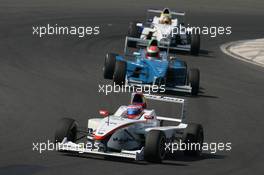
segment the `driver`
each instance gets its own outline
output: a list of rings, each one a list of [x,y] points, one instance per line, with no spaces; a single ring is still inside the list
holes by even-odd
[[[127,118],[132,119],[138,119],[142,114],[143,110],[142,106],[138,105],[129,105],[127,108]]]
[[[164,24],[171,25],[172,22],[171,15],[167,14],[161,14],[160,18],[160,22],[159,20],[160,24]]]
[[[147,58],[160,58],[159,49],[157,46],[151,46],[147,47],[146,53],[147,52],[146,54]]]

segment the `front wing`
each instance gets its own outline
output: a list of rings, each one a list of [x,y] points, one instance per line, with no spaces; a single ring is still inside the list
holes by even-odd
[[[137,161],[144,160],[144,148],[140,149],[142,150],[131,151],[123,150],[120,152],[111,152],[107,151],[107,152],[98,151],[98,149],[86,148],[83,145],[83,144],[74,143],[70,141],[67,141],[67,140],[66,136],[61,143],[57,143],[59,144],[59,151],[70,152],[74,152],[80,154],[84,154],[99,155],[113,157],[118,157],[123,158],[132,159]]]

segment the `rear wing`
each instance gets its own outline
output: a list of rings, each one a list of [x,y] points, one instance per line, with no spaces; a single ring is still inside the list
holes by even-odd
[[[142,40],[144,39],[130,37],[126,37],[125,41],[124,54],[125,55],[129,55],[128,44],[128,42],[136,42],[136,45],[140,46],[145,47],[148,45],[149,41],[150,40]]]
[[[156,17],[160,17],[160,16],[163,12],[166,9],[160,10],[150,9],[147,11],[147,15],[146,24],[151,26],[151,25],[153,21],[153,19],[156,15]],[[168,9],[169,10],[169,14],[170,14],[173,20],[177,19],[177,24],[184,23],[185,13],[186,12],[181,12],[171,11]]]
[[[129,53],[128,46],[128,42],[136,42],[137,47],[143,47],[143,48],[147,47],[149,43],[152,40],[146,40],[138,38],[128,37],[127,36],[125,40],[124,55],[132,55],[130,54]],[[163,48],[167,48],[169,52],[169,50],[170,42],[168,41],[161,41],[159,42],[158,43],[158,47]]]
[[[181,122],[185,121],[186,117],[186,107],[187,103],[186,99],[171,97],[155,95],[146,94],[142,94],[144,97],[146,99],[158,101],[168,102],[172,103],[176,103],[181,105],[181,112],[179,117],[177,118],[169,118],[167,117],[157,116],[158,121],[159,120],[168,121]],[[131,97],[133,98],[136,93],[133,93]]]
[[[181,12],[171,11],[170,12],[171,15],[180,16],[185,16],[185,12]],[[148,9],[148,13],[158,13],[160,14],[164,11],[162,10]]]

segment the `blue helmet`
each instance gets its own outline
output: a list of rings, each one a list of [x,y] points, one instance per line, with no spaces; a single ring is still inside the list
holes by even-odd
[[[129,105],[127,108],[127,116],[128,118],[133,119],[137,117],[141,114],[142,110],[142,106],[138,105]]]

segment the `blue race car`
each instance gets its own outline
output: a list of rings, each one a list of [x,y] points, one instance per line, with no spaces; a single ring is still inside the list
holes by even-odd
[[[159,87],[163,87],[167,90],[177,91],[182,92],[188,92],[194,95],[198,95],[199,90],[200,73],[198,69],[192,69],[188,70],[186,62],[177,58],[169,56],[169,48],[165,51],[154,50],[159,48],[159,44],[157,40],[152,40],[147,44],[147,48],[140,48],[131,54],[129,53],[129,49],[127,46],[127,42],[146,42],[139,39],[135,38],[126,37],[125,47],[124,52],[124,56],[112,53],[108,53],[105,58],[105,61],[103,70],[104,70],[103,74],[105,79],[112,79],[114,83],[118,85],[131,86],[135,86],[156,85]]]

